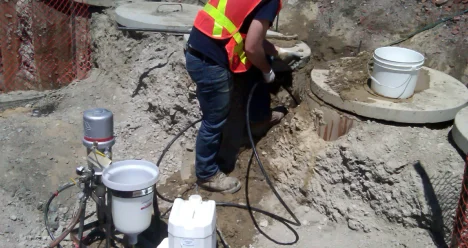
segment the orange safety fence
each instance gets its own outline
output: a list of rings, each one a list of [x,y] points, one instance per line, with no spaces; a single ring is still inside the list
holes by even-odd
[[[89,5],[78,2],[83,0],[0,0],[0,92],[6,92],[16,90],[40,90],[55,89],[68,84],[75,79],[82,79],[86,77],[91,67],[89,21]]]
[[[456,211],[456,215],[454,220],[454,224],[452,234],[452,238],[450,246],[452,248],[460,247],[461,248],[468,248],[468,211],[467,213],[468,205],[468,155],[467,155],[462,184],[458,205]]]

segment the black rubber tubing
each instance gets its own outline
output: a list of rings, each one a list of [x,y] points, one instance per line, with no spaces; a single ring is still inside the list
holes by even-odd
[[[51,197],[49,199],[44,208],[44,221],[46,229],[48,233],[48,234],[52,240],[55,240],[55,238],[49,227],[48,214],[48,210],[49,212],[50,205],[54,198],[58,196],[61,192],[75,185],[74,183],[68,183],[59,188],[56,192],[52,193]],[[63,247],[59,244],[58,247],[61,248]]]
[[[301,226],[301,223],[276,190],[265,169],[258,154],[253,137],[251,132],[249,110],[254,91],[255,91],[259,83],[256,83],[250,91],[247,103],[246,112],[246,125],[250,143],[252,147],[252,154],[249,160],[246,176],[245,194],[246,196],[246,205],[236,204],[238,203],[220,202],[216,202],[216,205],[222,207],[231,207],[248,210],[253,223],[257,230],[268,239],[278,245],[292,245],[298,242],[299,238],[298,233],[290,225]],[[258,208],[253,207],[250,205],[249,194],[249,189],[248,185],[249,181],[250,170],[254,157],[255,157],[268,185],[282,205],[294,220],[294,222],[272,213]],[[257,212],[276,220],[284,225],[293,233],[295,237],[294,241],[288,242],[281,242],[276,240],[265,233],[259,226],[252,212]],[[156,165],[159,167],[165,155],[176,140],[185,132],[190,128],[202,121],[200,119],[190,124],[178,133],[168,144],[164,149],[158,160]],[[175,201],[161,195],[155,188],[156,195],[161,199],[167,202],[173,203]]]

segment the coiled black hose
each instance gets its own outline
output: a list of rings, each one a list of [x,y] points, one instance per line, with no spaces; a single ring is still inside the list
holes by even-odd
[[[45,206],[44,209],[44,221],[46,229],[48,234],[52,240],[55,240],[55,238],[49,227],[48,213],[50,206],[50,205],[54,198],[58,196],[61,192],[75,185],[74,183],[68,183],[59,188],[58,190],[53,193],[52,194]],[[62,248],[62,246],[60,244],[56,245],[60,248]]]
[[[276,244],[283,245],[291,245],[296,243],[299,239],[299,235],[290,225],[299,226],[302,224],[284,201],[275,188],[266,171],[261,161],[256,148],[251,131],[250,124],[250,118],[249,113],[250,105],[254,92],[258,85],[257,82],[250,91],[247,103],[246,118],[246,124],[250,143],[252,147],[252,154],[249,160],[246,176],[245,194],[246,196],[246,205],[226,202],[217,202],[216,205],[222,207],[231,207],[248,210],[253,223],[257,230],[268,239]],[[272,213],[258,208],[253,207],[250,205],[249,194],[249,180],[250,170],[254,157],[255,157],[268,185],[282,205],[294,220],[294,222]],[[259,226],[252,212],[257,212],[263,214],[276,220],[284,225],[293,233],[295,237],[294,241],[288,242],[280,242],[265,233]],[[201,119],[192,123],[178,133],[169,143],[165,148],[159,158],[156,165],[159,166],[168,150],[179,137],[190,128],[201,121]],[[157,195],[160,199],[172,203],[175,201],[163,196],[156,190]]]

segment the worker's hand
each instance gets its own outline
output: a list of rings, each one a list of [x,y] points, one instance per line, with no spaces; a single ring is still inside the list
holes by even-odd
[[[289,64],[293,63],[300,60],[302,57],[302,55],[300,53],[292,51],[286,48],[278,48],[277,51],[278,51],[278,55],[277,57],[286,63]]]
[[[263,77],[264,77],[266,83],[272,83],[275,79],[275,74],[272,69],[269,70],[271,71],[267,73],[263,73]]]

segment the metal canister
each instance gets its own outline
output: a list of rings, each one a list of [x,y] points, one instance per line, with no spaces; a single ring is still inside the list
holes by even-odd
[[[88,153],[92,150],[94,143],[98,144],[97,145],[97,149],[101,152],[105,154],[111,159],[111,153],[112,147],[115,143],[113,128],[113,113],[107,109],[101,108],[96,108],[84,111],[83,118],[84,135],[83,140],[83,145],[87,147]]]

